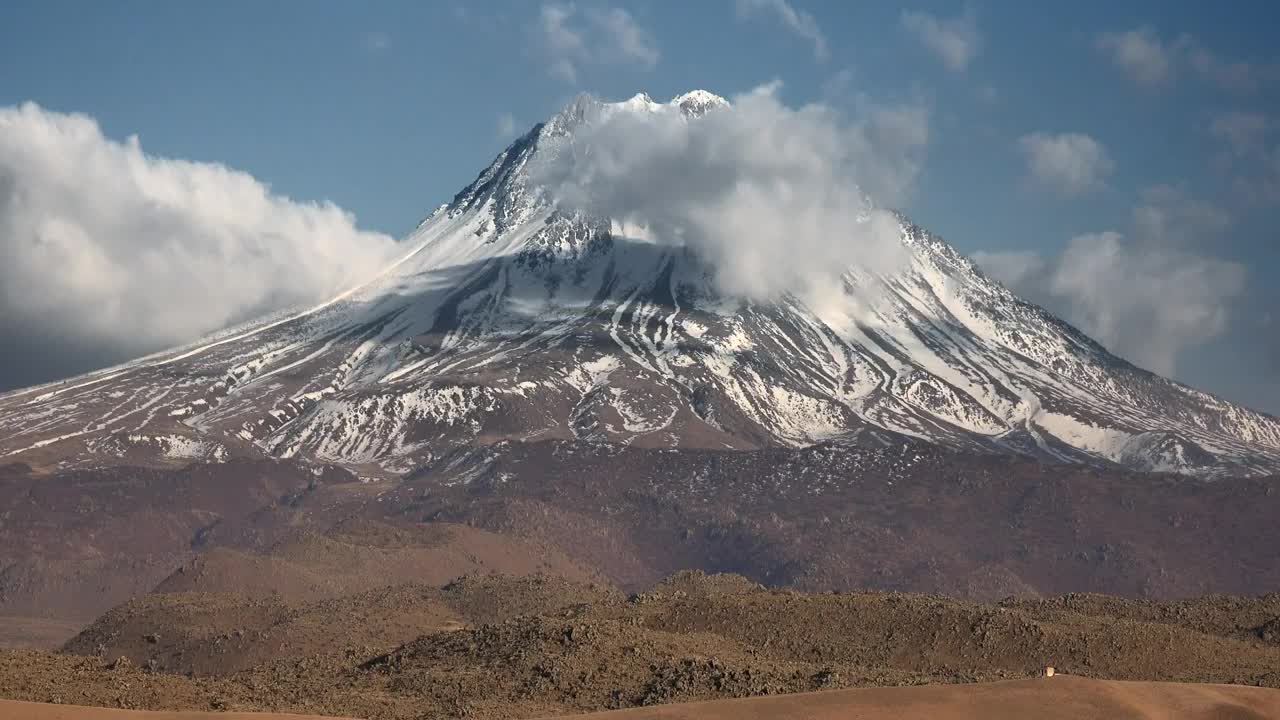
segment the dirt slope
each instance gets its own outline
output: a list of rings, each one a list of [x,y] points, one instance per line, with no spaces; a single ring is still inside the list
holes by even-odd
[[[261,508],[286,501],[323,481],[358,483],[340,470],[319,477],[294,463],[265,461],[194,465],[176,470],[122,467],[67,471],[43,476],[22,465],[0,466],[0,614],[39,617],[83,624],[128,597],[147,592],[195,553],[202,537],[219,525],[241,523]]]
[[[935,720],[1103,720],[1263,720],[1280,716],[1280,690],[1214,685],[1109,681],[1057,676],[1052,678],[979,684],[926,686],[906,688],[871,688],[719,701],[568,716],[574,720],[792,720],[898,720],[905,717]]]
[[[491,573],[515,576],[545,573],[575,581],[605,583],[603,576],[539,541],[449,523],[395,524],[360,518],[346,518],[324,532],[307,529],[292,530],[267,549],[255,553],[218,546],[192,559],[156,586],[156,593],[195,592],[235,593],[255,597],[279,596],[289,601],[308,602],[354,594],[390,585],[407,584],[444,585],[462,576]]]
[[[170,711],[140,711],[69,705],[60,705],[0,700],[0,716],[10,720],[335,720],[329,716],[264,713]]]
[[[337,468],[309,468],[287,461],[233,462],[172,468],[113,467],[41,474],[24,465],[0,465],[0,619],[0,646],[52,646],[67,638],[66,626],[82,627],[115,605],[149,591],[231,591],[263,597],[277,592],[289,600],[315,601],[402,583],[443,584],[463,575],[495,572],[512,575],[547,572],[578,580],[601,580],[600,574],[546,543],[457,524],[404,522],[396,518],[365,517],[381,490]]]

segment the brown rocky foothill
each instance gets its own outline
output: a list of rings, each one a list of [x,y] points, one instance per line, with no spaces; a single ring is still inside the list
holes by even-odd
[[[1222,683],[1280,688],[1280,646],[1262,640],[1257,629],[1280,614],[1280,596],[1217,596],[1169,602],[1082,595],[987,604],[905,593],[866,592],[814,593],[768,588],[741,577],[690,571],[629,596],[610,587],[551,577],[472,576],[441,587],[407,585],[312,602],[219,593],[156,593],[111,610],[56,653],[8,650],[0,654],[0,698],[160,710],[188,709],[285,712],[390,719],[424,717],[521,718],[859,687],[1004,681],[1047,675],[1045,658],[1052,658],[1055,682],[1081,678]]]

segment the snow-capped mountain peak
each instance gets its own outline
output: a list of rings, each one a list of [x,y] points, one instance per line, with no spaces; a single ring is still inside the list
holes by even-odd
[[[600,122],[618,113],[654,113],[679,112],[689,118],[699,118],[714,109],[731,107],[730,103],[722,97],[704,90],[693,90],[679,95],[665,103],[656,102],[644,91],[624,100],[613,102],[603,100],[590,93],[580,93],[546,123],[548,136],[562,136],[585,124]]]
[[[679,107],[687,116],[700,117],[713,109],[730,107],[730,103],[722,97],[704,90],[696,89],[677,96],[671,100],[670,104]]]
[[[662,106],[656,102],[645,92],[640,92],[628,99],[617,103],[603,103],[606,105],[614,106],[621,110],[640,112],[653,112],[661,110]]]
[[[370,473],[402,473],[453,449],[511,439],[572,439],[663,447],[744,448],[832,443],[886,445],[927,442],[967,451],[1028,454],[1046,459],[1208,475],[1280,472],[1280,421],[1134,368],[1063,322],[986,278],[942,240],[903,220],[900,237],[909,262],[876,283],[876,296],[832,297],[820,313],[790,295],[768,303],[723,295],[706,260],[675,242],[641,242],[614,232],[612,219],[559,210],[529,172],[538,154],[556,152],[577,127],[617,112],[680,112],[693,119],[729,103],[706,91],[693,91],[661,104],[642,94],[615,104],[585,94],[511,144],[478,177],[404,240],[405,255],[372,281],[314,308],[237,328],[186,348],[72,380],[0,396],[0,458],[36,463],[168,462],[266,455],[339,463]]]

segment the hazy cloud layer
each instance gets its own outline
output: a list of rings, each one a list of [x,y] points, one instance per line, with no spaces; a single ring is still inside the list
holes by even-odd
[[[1275,84],[1280,71],[1274,64],[1258,64],[1228,59],[1223,57],[1199,44],[1194,38],[1184,35],[1179,44],[1186,52],[1189,64],[1198,76],[1223,91],[1241,95],[1253,94],[1265,86]]]
[[[957,18],[941,18],[926,12],[904,11],[901,16],[902,27],[916,37],[922,45],[952,71],[964,71],[980,49],[980,38],[973,15],[969,12]]]
[[[1027,159],[1030,175],[1044,185],[1064,195],[1075,195],[1101,187],[1113,168],[1113,164],[1104,146],[1087,135],[1076,133],[1053,134],[1038,132],[1022,136],[1017,143]]]
[[[1263,157],[1263,167],[1261,177],[1254,183],[1249,184],[1248,188],[1252,191],[1250,197],[1256,201],[1270,203],[1280,203],[1280,145],[1276,145],[1270,152]]]
[[[825,35],[812,15],[807,12],[798,10],[786,0],[737,0],[736,7],[739,18],[763,17],[768,16],[774,19],[790,32],[810,42],[816,59],[821,62],[829,58],[829,49]]]
[[[1141,193],[1142,202],[1133,211],[1133,227],[1135,236],[1150,244],[1180,248],[1191,248],[1224,238],[1233,223],[1232,217],[1224,210],[1216,206],[1189,196],[1181,190],[1167,185],[1158,185],[1144,189]]]
[[[504,112],[499,115],[496,123],[496,134],[499,139],[508,139],[514,136],[516,129],[516,122],[514,116],[508,112]]]
[[[1154,28],[1147,24],[1127,31],[1099,33],[1096,40],[1098,48],[1136,84],[1151,89],[1167,87],[1175,83],[1180,73],[1190,72],[1193,76],[1224,92],[1247,95],[1280,81],[1280,67],[1273,63],[1259,64],[1225,58],[1202,44],[1192,35],[1185,33],[1173,38],[1165,38]]]
[[[979,251],[972,254],[972,259],[988,276],[996,279],[1008,287],[1015,289],[1027,286],[1031,281],[1042,277],[1047,265],[1045,257],[1038,251],[1019,251]]]
[[[976,253],[974,259],[986,272],[1021,294],[1055,311],[1115,352],[1141,366],[1166,376],[1175,373],[1179,357],[1188,349],[1206,343],[1227,330],[1236,301],[1245,291],[1247,272],[1242,264],[1214,258],[1204,252],[1226,233],[1231,223],[1229,216],[1210,205],[1189,198],[1171,187],[1149,188],[1141,205],[1134,210],[1133,227],[1129,237],[1113,230],[1073,237],[1059,256],[1048,259],[1034,252]]]
[[[638,25],[630,14],[622,8],[591,6],[580,9],[573,3],[548,3],[541,7],[536,28],[536,45],[548,61],[551,74],[568,83],[578,83],[579,68],[585,66],[610,64],[633,65],[647,70],[656,66],[661,56],[653,36]]]
[[[121,143],[104,137],[92,117],[51,112],[30,104],[0,108],[0,336],[0,364],[7,382],[31,382],[51,369],[63,373],[79,371],[188,341],[234,322],[283,307],[325,299],[380,269],[395,248],[391,237],[357,230],[353,217],[332,204],[302,204],[274,194],[252,176],[219,165],[145,156],[136,136]]]
[[[380,31],[371,31],[364,33],[361,37],[361,44],[368,51],[376,53],[385,51],[390,49],[392,42],[390,37],[387,33]]]
[[[1216,139],[1227,144],[1232,152],[1239,154],[1252,153],[1262,149],[1270,124],[1267,117],[1256,112],[1228,111],[1215,114],[1210,121],[1209,128],[1210,135]]]
[[[1234,195],[1245,202],[1257,205],[1268,205],[1280,203],[1280,140],[1275,139],[1277,124],[1275,120],[1257,112],[1229,111],[1214,115],[1207,126],[1208,133],[1220,146],[1220,151],[1213,160],[1214,167],[1229,178]]]
[[[1107,54],[1114,64],[1128,75],[1135,83],[1148,88],[1157,88],[1167,86],[1173,82],[1174,49],[1166,45],[1153,28],[1144,26],[1124,32],[1107,32],[1099,35],[1097,41],[1098,47]]]
[[[903,257],[898,222],[891,213],[871,207],[868,195],[890,206],[903,200],[915,179],[928,138],[928,117],[923,108],[912,106],[872,106],[852,123],[828,106],[810,105],[795,110],[782,104],[771,86],[734,98],[732,108],[713,111],[700,119],[688,121],[679,112],[615,113],[574,133],[573,144],[538,170],[563,205],[611,217],[631,227],[642,228],[654,239],[693,247],[711,262],[724,292],[767,300],[789,292],[813,301],[838,288],[839,276],[852,265],[889,273]]]

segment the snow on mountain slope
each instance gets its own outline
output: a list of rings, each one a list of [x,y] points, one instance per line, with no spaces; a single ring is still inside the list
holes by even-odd
[[[902,219],[900,235],[910,262],[890,277],[849,269],[845,297],[816,310],[794,296],[768,303],[721,296],[707,264],[690,250],[641,236],[603,219],[560,210],[531,178],[530,163],[538,153],[553,153],[581,125],[618,112],[679,112],[692,121],[729,104],[708,92],[694,91],[661,105],[643,94],[617,104],[583,96],[509,146],[471,183],[403,240],[404,256],[376,279],[315,308],[266,319],[184,348],[78,378],[0,396],[0,458],[42,466],[200,459],[269,455],[343,464],[371,474],[403,472],[453,449],[508,439],[576,438],[657,447],[752,447],[825,442],[891,444],[909,436],[959,448],[1204,475],[1280,472],[1280,421],[1132,367],[1068,325],[988,279],[943,241]]]

